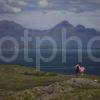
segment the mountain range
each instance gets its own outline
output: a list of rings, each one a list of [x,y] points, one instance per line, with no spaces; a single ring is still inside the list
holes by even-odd
[[[0,39],[4,37],[5,36],[11,36],[13,37],[18,41],[20,48],[23,48],[23,42],[21,41],[21,37],[25,36],[24,35],[24,31],[27,29],[29,33],[29,36],[33,37],[32,38],[32,42],[29,43],[29,48],[31,49],[36,47],[36,37],[40,37],[41,38],[45,36],[48,36],[52,38],[56,43],[59,49],[60,47],[61,49],[62,43],[62,37],[61,39],[62,33],[62,28],[65,28],[67,30],[65,34],[66,34],[66,39],[67,39],[72,36],[77,36],[82,42],[83,47],[84,49],[87,48],[87,45],[90,40],[91,39],[95,37],[96,36],[100,36],[100,32],[92,28],[86,28],[85,26],[81,25],[74,26],[67,21],[66,20],[61,22],[62,23],[58,23],[57,25],[50,29],[46,30],[40,30],[28,29],[19,24],[14,22],[14,21],[13,21],[4,20],[0,21]],[[73,49],[77,48],[77,44],[73,41],[71,42],[67,45],[68,49]],[[50,48],[51,46],[51,44],[49,42],[45,41],[42,45],[43,48]],[[99,48],[100,41],[96,41],[93,45],[93,49],[99,49],[100,47]],[[8,45],[8,48],[10,48],[12,44],[10,42],[6,42],[3,46],[6,48]]]

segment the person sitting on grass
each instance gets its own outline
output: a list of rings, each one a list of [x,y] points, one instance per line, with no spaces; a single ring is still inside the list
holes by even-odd
[[[81,74],[83,76],[85,72],[86,68],[80,65],[82,64],[79,63],[74,66],[75,68],[75,73],[77,74]]]
[[[79,70],[81,75],[83,76],[84,74],[86,69],[84,68],[86,67],[80,67]]]
[[[75,73],[78,74],[80,73],[80,64],[76,64],[74,67],[75,69]]]

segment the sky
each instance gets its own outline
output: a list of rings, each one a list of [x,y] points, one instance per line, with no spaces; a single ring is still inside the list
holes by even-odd
[[[64,20],[65,20],[69,21],[72,25],[77,26],[75,25],[81,24],[87,27],[94,28],[100,31],[100,0],[0,0],[0,20],[11,20],[16,22],[22,25],[27,28],[36,29],[48,29],[53,27],[60,22]]]

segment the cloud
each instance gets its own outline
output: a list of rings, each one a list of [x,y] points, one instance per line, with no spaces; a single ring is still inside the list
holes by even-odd
[[[17,13],[21,12],[23,7],[28,4],[26,3],[28,2],[26,2],[22,0],[0,0],[0,13]]]
[[[95,3],[99,3],[100,5],[100,0],[86,0],[89,2]]]
[[[35,5],[33,8],[33,10],[37,10],[36,9],[38,10],[43,8],[45,10],[66,10],[71,12],[82,13],[80,12],[85,12],[89,11],[87,12],[99,10],[100,8],[100,0],[27,0],[31,2],[31,5]],[[31,8],[26,8],[29,9]]]
[[[47,10],[66,10],[71,12],[80,13],[85,12],[89,11],[87,12],[95,11],[100,9],[100,0],[0,0],[0,13],[16,13],[26,10],[42,10],[40,9]]]
[[[52,3],[53,5],[51,9],[65,10],[79,13],[82,12],[88,11],[92,11],[100,9],[100,0],[64,0],[58,1],[60,0],[56,0],[52,1]]]
[[[23,1],[17,1],[18,5],[22,6],[26,6],[27,4],[27,2]]]
[[[38,6],[41,7],[47,7],[49,3],[48,0],[39,0],[38,2]]]
[[[22,11],[22,9],[20,8],[15,7],[11,7],[12,11],[10,12],[18,13]]]

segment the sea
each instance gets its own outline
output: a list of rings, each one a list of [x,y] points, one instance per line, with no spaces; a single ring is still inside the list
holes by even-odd
[[[83,55],[78,55],[78,51],[76,50],[62,50],[58,49],[53,51],[52,49],[43,49],[39,50],[37,49],[33,49],[28,51],[26,50],[20,50],[18,54],[17,55],[16,59],[12,59],[14,60],[8,62],[1,58],[3,57],[7,59],[11,58],[14,54],[14,51],[6,50],[2,51],[0,54],[0,64],[15,64],[24,66],[28,67],[32,67],[34,68],[39,67],[41,71],[52,72],[60,73],[62,74],[66,74],[70,75],[71,74],[75,74],[75,70],[74,67],[77,63],[81,63],[81,66],[84,66],[86,68],[86,72],[85,72],[86,74],[95,75],[100,75],[100,60],[99,62],[100,56],[100,50],[92,50],[92,55],[95,59],[96,58],[95,60],[90,56],[88,55],[89,51],[87,53],[87,50],[82,50],[81,53]],[[28,58],[32,58],[31,59],[31,60],[29,59],[27,62],[25,59],[25,54],[27,55],[28,52]],[[53,58],[48,61],[46,59],[50,58],[51,57],[54,52]],[[83,59],[81,60],[81,62],[79,58]],[[38,59],[39,61],[36,60]],[[63,60],[64,58],[64,62]],[[96,60],[97,59],[97,62]]]

